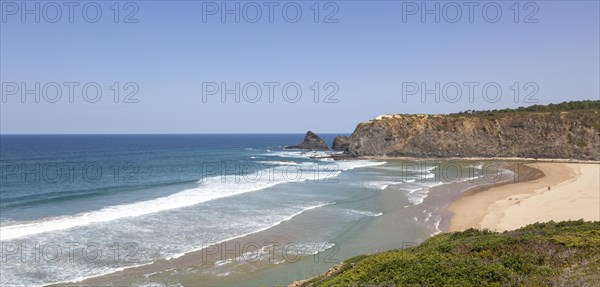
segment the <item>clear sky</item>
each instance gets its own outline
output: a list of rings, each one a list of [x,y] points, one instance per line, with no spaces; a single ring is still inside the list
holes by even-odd
[[[234,2],[186,1],[159,1],[103,2],[82,2],[76,6],[59,2],[1,1],[2,7],[0,66],[2,89],[0,133],[299,133],[311,130],[318,132],[352,132],[357,123],[390,113],[446,113],[472,109],[493,109],[585,99],[599,99],[600,60],[599,1],[578,1],[496,2],[385,1],[281,2]],[[433,9],[439,4],[438,12],[422,14],[423,9]],[[422,88],[435,91],[425,93],[425,102],[420,101]],[[101,97],[94,103],[95,89],[102,89]],[[221,102],[222,88],[235,91],[225,93],[225,103]],[[302,90],[302,96],[292,103],[298,88]],[[35,9],[39,5],[38,12],[24,13],[24,9]],[[229,14],[221,14],[222,8],[235,10]],[[314,97],[315,89],[319,91],[318,103]],[[116,104],[114,91],[120,91]],[[257,100],[258,85],[262,96]],[[496,97],[498,86],[503,91]]]

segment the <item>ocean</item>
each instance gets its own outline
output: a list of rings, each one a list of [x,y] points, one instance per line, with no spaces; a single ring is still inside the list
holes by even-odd
[[[462,169],[440,168],[440,162],[432,161],[331,160],[332,151],[316,152],[284,149],[284,145],[293,145],[302,141],[303,134],[268,134],[206,135],[0,135],[0,231],[2,266],[0,286],[33,286],[98,279],[103,285],[130,286],[251,285],[289,284],[293,280],[314,276],[350,256],[413,245],[440,231],[444,201],[426,202],[431,188],[449,181],[465,181],[483,176],[482,163],[461,163]],[[246,245],[232,247],[234,251],[216,253],[215,245],[237,240]],[[329,145],[337,134],[323,134]],[[213,251],[209,259],[194,254]],[[118,280],[109,275],[124,270]]]

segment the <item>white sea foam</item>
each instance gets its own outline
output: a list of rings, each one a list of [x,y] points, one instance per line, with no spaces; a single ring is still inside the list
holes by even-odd
[[[317,253],[325,251],[335,246],[335,243],[327,242],[289,242],[282,247],[284,248],[277,251],[272,250],[278,248],[272,245],[266,246],[259,250],[247,252],[238,257],[219,260],[214,263],[214,267],[217,269],[221,268],[227,265],[236,264],[241,264],[263,260],[267,260],[273,264],[280,264],[299,256],[307,256],[316,255]],[[273,257],[273,255],[283,254],[284,252],[287,259],[279,260]]]
[[[359,210],[350,209],[349,212],[361,215],[372,217],[377,217],[382,215],[384,214],[380,212],[380,213],[371,212],[367,211]]]
[[[24,223],[0,226],[0,241],[8,240],[48,232],[68,229],[92,224],[145,215],[194,205],[213,200],[261,190],[286,182],[298,182],[313,179],[313,175],[304,173],[297,178],[289,174],[295,172],[285,169],[290,166],[285,165],[279,169],[271,170],[260,170],[248,175],[227,175],[209,177],[197,187],[189,189],[167,196],[155,199],[127,204],[111,206],[99,210],[68,216],[64,216]],[[385,162],[367,161],[342,161],[336,162],[329,172],[324,171],[323,176],[328,179],[338,176],[343,171],[363,167],[385,164]],[[309,167],[315,163],[302,163],[302,167]]]
[[[403,182],[394,181],[383,180],[379,181],[368,181],[363,183],[362,186],[371,189],[385,190],[389,185],[401,184]]]
[[[298,165],[298,163],[293,161],[258,161],[258,163],[272,165]]]
[[[412,205],[417,205],[421,204],[428,195],[429,192],[431,188],[432,187],[443,184],[444,183],[436,182],[428,182],[411,189],[408,190],[408,198]]]
[[[427,173],[422,175],[421,176],[421,177],[426,179],[433,178],[436,176],[434,173]]]
[[[432,212],[429,212],[427,215],[426,220],[425,218],[425,222],[427,222],[431,219],[432,215]]]
[[[269,252],[273,247],[273,245],[268,245],[256,250],[247,252],[238,257],[225,259],[216,261],[214,264],[215,267],[221,267],[232,263],[236,263],[255,262],[264,259],[265,255],[269,253]]]
[[[431,166],[429,167],[424,167],[423,170],[427,172],[429,172],[437,168],[437,166]]]
[[[276,152],[268,151],[269,153],[263,155],[270,156],[284,157],[291,158],[302,158],[321,157],[325,157],[329,155],[329,154],[325,152],[309,151],[278,151]]]
[[[4,226],[0,227],[0,240],[8,240],[32,235],[47,232],[67,229],[97,223],[111,221],[124,218],[141,216],[168,210],[190,206],[216,199],[264,189],[285,182],[284,180],[268,182],[248,183],[240,182],[236,184],[233,178],[229,180],[234,184],[221,183],[219,179],[211,179],[208,183],[199,185],[200,187],[185,190],[168,196],[150,200],[128,204],[107,207],[96,211],[82,213],[71,216],[64,216],[27,223]]]
[[[482,169],[483,167],[483,163],[480,163],[476,165],[471,166],[474,167],[476,169]]]
[[[482,176],[484,175],[480,175],[478,176],[468,177],[466,178],[454,180],[453,182],[461,182],[472,181],[476,179],[484,177]]]
[[[434,226],[435,230],[435,231],[431,236],[438,234],[442,232],[439,228],[441,221],[441,216],[438,216],[436,219],[436,220],[433,226]]]
[[[248,235],[266,230],[278,225],[295,217],[307,211],[326,206],[337,204],[335,202],[331,202],[327,203],[321,203],[314,205],[301,207],[303,209],[281,220],[263,228],[252,231],[253,232],[243,234],[217,242],[209,246],[205,246],[202,248],[195,249],[167,257],[166,260],[176,259],[188,253],[197,251],[228,241],[243,237]]]
[[[160,274],[160,272],[150,272],[152,273],[148,273],[143,275],[145,277],[143,278],[148,278],[152,276]]]
[[[298,243],[288,244],[285,251],[289,254],[296,254],[304,256],[314,255],[320,252],[325,251],[335,246],[335,243],[327,242],[309,242],[307,243]]]
[[[368,188],[373,188],[381,190],[385,190],[390,184],[394,184],[393,183],[385,182],[368,182],[364,185]]]
[[[132,268],[153,264],[153,261],[149,261],[141,264],[127,266],[113,267],[101,267],[87,268],[71,273],[68,279],[58,279],[55,281],[47,281],[41,282],[37,281],[32,281],[24,282],[22,277],[11,276],[11,273],[3,272],[2,280],[2,284],[13,286],[44,286],[49,284],[70,283],[80,282],[87,279],[117,272]],[[335,202],[329,202],[327,203],[321,203],[310,205],[303,205],[296,207],[302,209],[286,217],[263,228],[255,230],[251,232],[230,238],[215,243],[213,244],[218,244],[265,230],[289,220],[296,216],[301,214],[307,211],[326,206],[335,204]],[[201,250],[202,248],[190,250],[183,253],[168,257],[167,260],[179,257],[190,252]],[[253,256],[250,254],[246,254],[246,256]],[[48,280],[50,278],[44,278],[44,280]],[[14,262],[14,260],[10,260],[10,262]]]
[[[245,178],[238,175],[209,177],[197,187],[189,189],[167,196],[155,199],[127,204],[111,206],[98,210],[74,215],[51,218],[25,223],[0,226],[0,240],[8,240],[48,232],[68,229],[98,223],[106,222],[124,218],[135,217],[194,205],[212,200],[262,190],[286,182],[297,182],[306,180],[311,178],[296,178],[292,175],[286,175],[291,171],[281,172],[273,172],[269,175],[263,169],[245,177]],[[339,175],[334,173],[331,177]]]
[[[340,168],[338,169],[343,171],[350,170],[358,168],[370,167],[382,165],[387,163],[384,161],[375,161],[363,160],[360,160],[356,161],[337,161],[333,163]]]
[[[429,191],[429,189],[427,188],[419,188],[421,189],[414,190],[410,192],[409,191],[408,198],[412,205],[418,205],[422,203],[427,196]]]

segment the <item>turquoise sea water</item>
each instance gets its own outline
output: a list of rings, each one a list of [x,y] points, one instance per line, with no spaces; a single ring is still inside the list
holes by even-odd
[[[312,152],[285,150],[283,146],[301,142],[303,134],[278,135],[77,135],[1,136],[0,238],[2,245],[2,273],[0,285],[28,286],[81,280],[136,266],[143,266],[162,259],[178,258],[189,252],[245,235],[257,234],[294,241],[304,256],[335,253],[335,261],[361,253],[402,247],[403,242],[417,242],[436,232],[441,218],[422,206],[430,188],[441,183],[440,174],[448,175],[453,172],[441,170],[434,162],[334,161],[326,157],[332,152]],[[253,284],[283,283],[295,277],[314,274],[327,266],[311,267],[307,260],[299,260],[296,267],[303,266],[305,271],[281,278],[281,272],[252,278]],[[226,277],[247,270],[224,261],[215,263],[214,276]],[[482,167],[473,166],[470,173],[460,178],[478,177]],[[152,284],[152,276],[148,275],[131,285]],[[329,144],[335,135],[324,135]],[[405,211],[391,217],[398,209]]]

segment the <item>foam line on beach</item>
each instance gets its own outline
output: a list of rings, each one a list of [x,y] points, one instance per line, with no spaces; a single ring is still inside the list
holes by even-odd
[[[253,234],[270,229],[271,228],[281,224],[282,223],[288,221],[301,214],[307,211],[327,206],[337,204],[334,202],[330,202],[326,203],[322,203],[314,205],[303,207],[301,211],[296,212],[285,218],[269,226],[255,230],[251,232],[243,234],[233,237],[225,239],[210,245],[202,248],[195,249],[184,252],[167,257],[166,260],[170,260],[178,258],[192,252],[200,251],[205,248],[207,248],[229,241],[244,237]]]
[[[8,278],[3,278],[3,283],[9,284],[11,286],[46,286],[49,284],[65,284],[76,283],[93,278],[100,277],[109,274],[126,270],[150,265],[155,263],[156,259],[151,261],[133,265],[110,268],[104,268],[101,270],[93,270],[93,272],[89,272],[83,273],[79,272],[72,278],[62,280],[54,282],[46,282],[42,283],[36,282],[19,282],[20,278],[5,280]],[[266,227],[254,230],[250,232],[242,234],[219,241],[214,243],[209,246],[204,246],[201,248],[193,249],[166,257],[165,260],[170,260],[175,259],[190,253],[202,250],[204,248],[208,248],[222,243],[240,238],[266,230],[281,224],[292,219],[297,216],[302,214],[308,211],[327,206],[337,204],[334,202],[327,202],[323,203],[319,203],[308,205],[297,206],[300,210]]]

